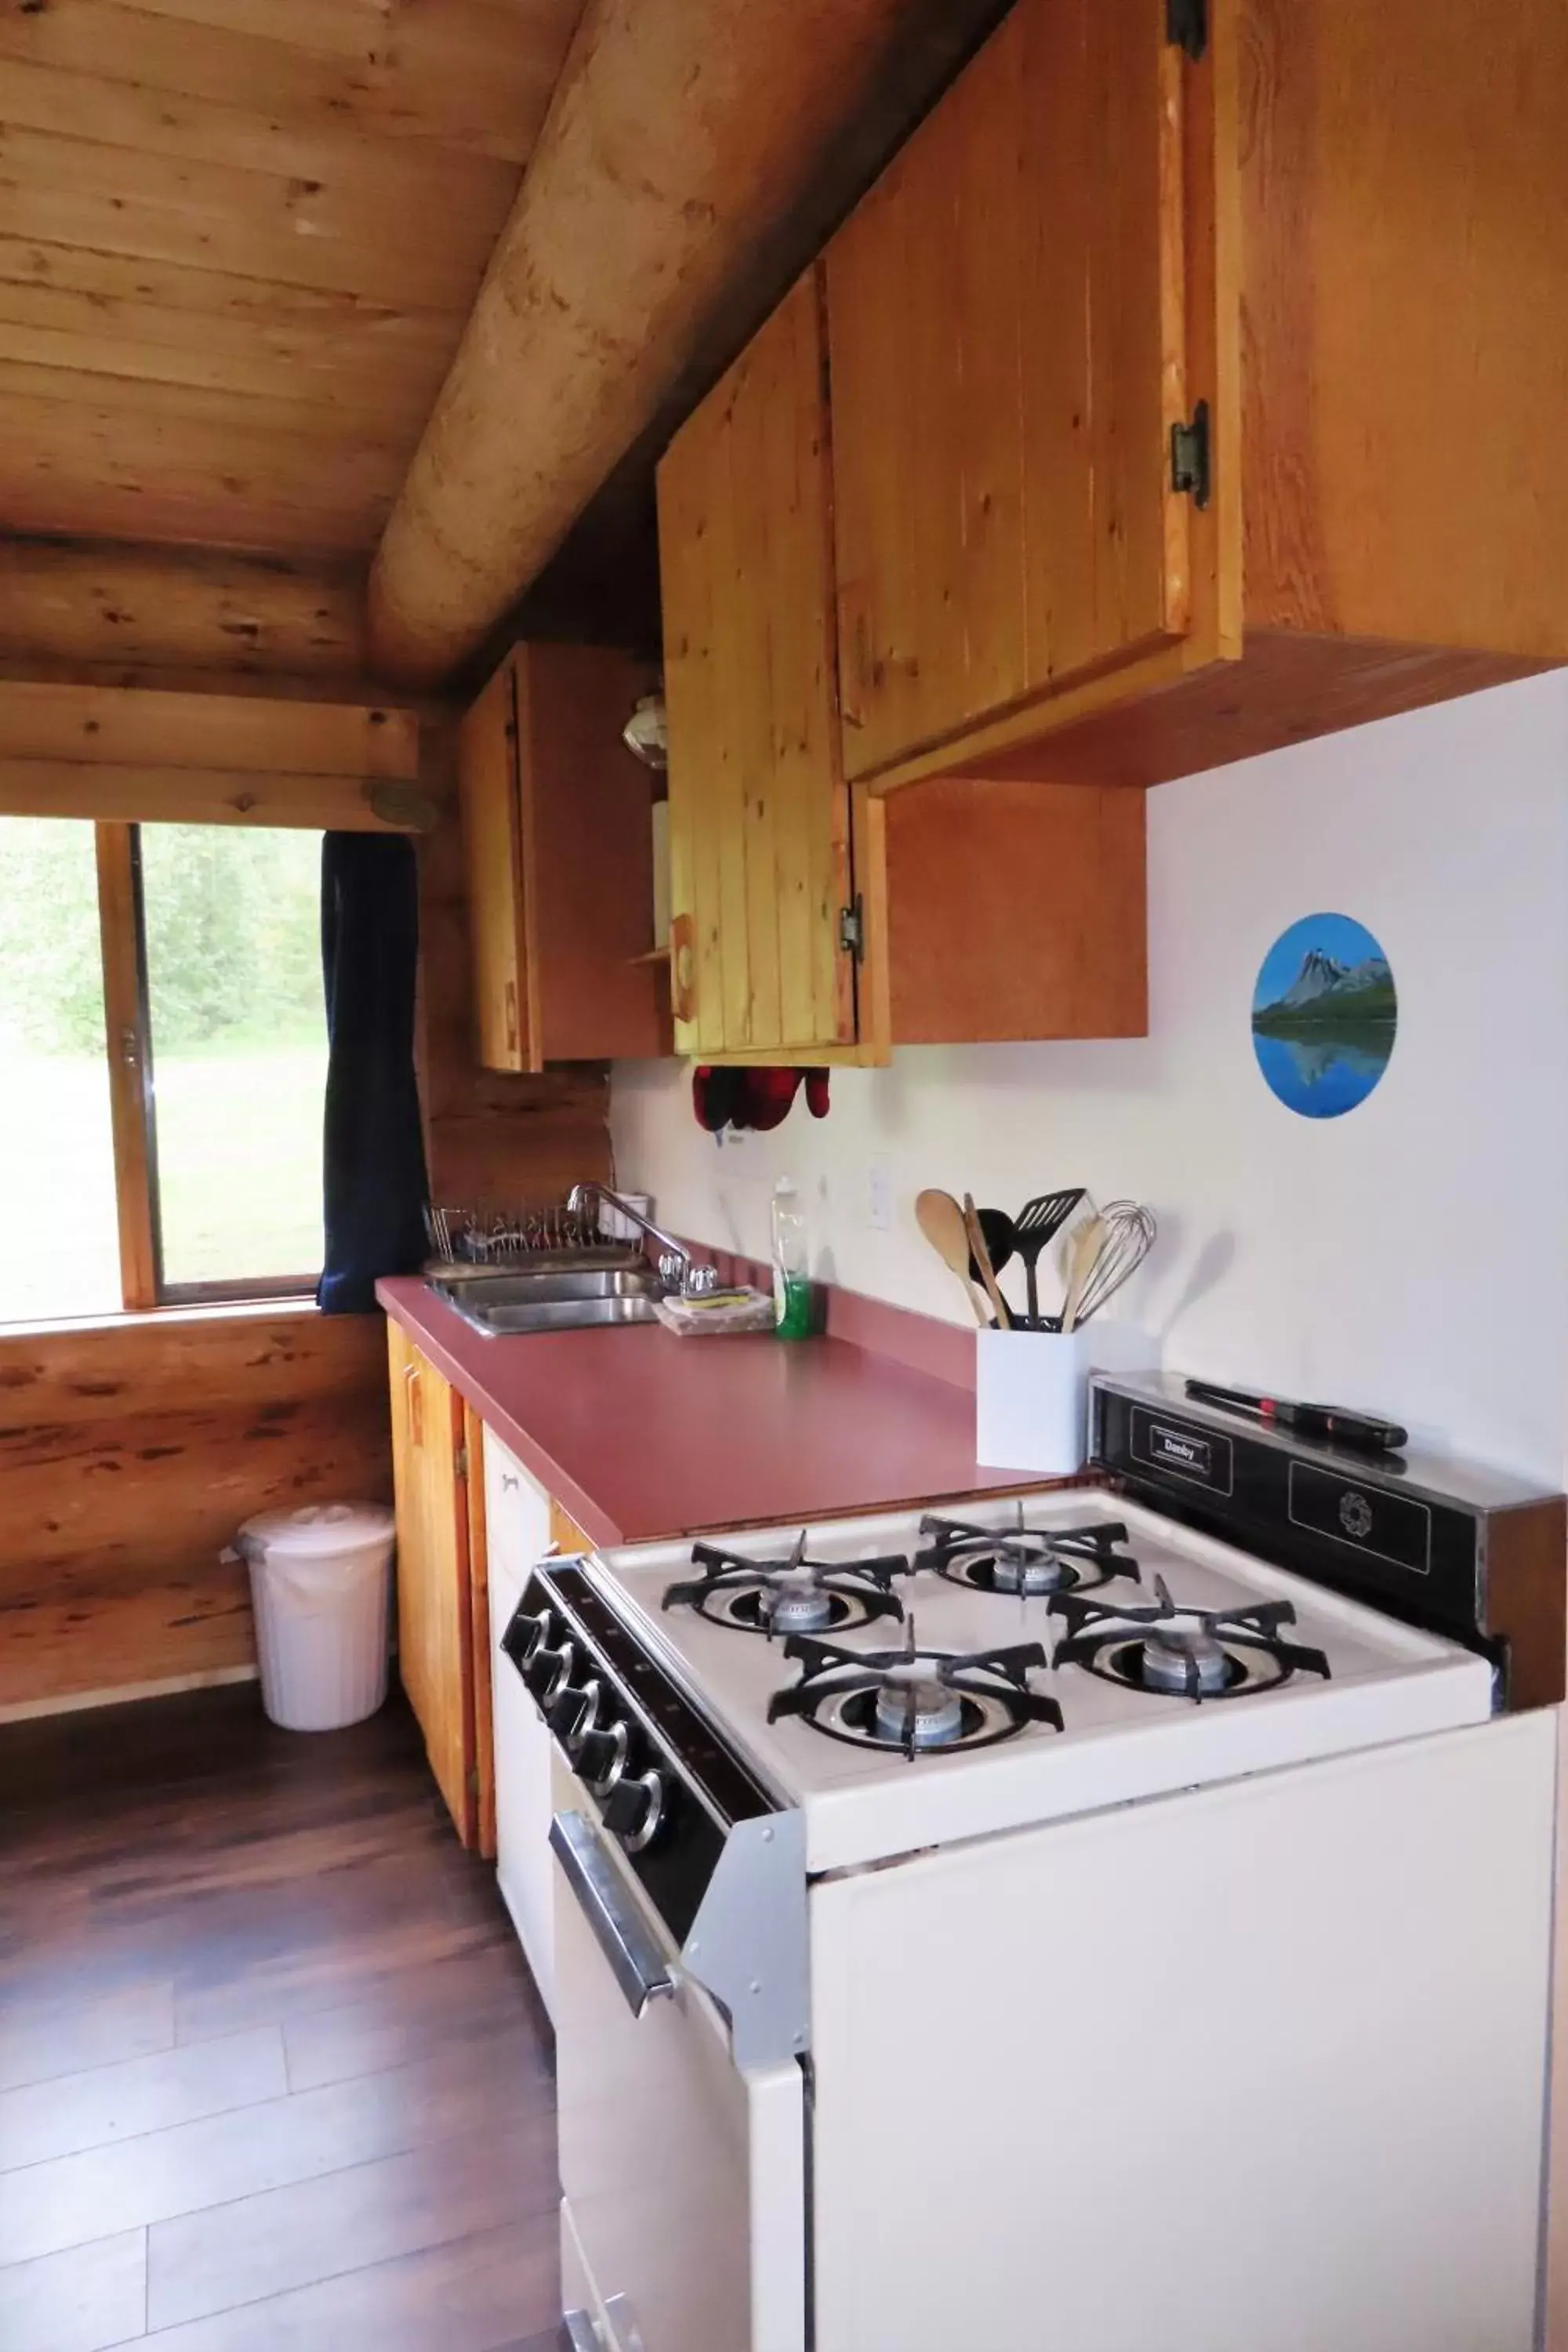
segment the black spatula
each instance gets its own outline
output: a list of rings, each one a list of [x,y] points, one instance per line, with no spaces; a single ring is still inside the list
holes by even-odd
[[[1034,1328],[1038,1322],[1037,1271],[1039,1257],[1085,1198],[1085,1187],[1071,1187],[1029,1200],[1013,1223],[1013,1253],[1025,1266],[1029,1325]]]

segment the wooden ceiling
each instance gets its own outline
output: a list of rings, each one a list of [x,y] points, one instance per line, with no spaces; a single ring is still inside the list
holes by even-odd
[[[377,541],[540,129],[583,0],[0,0],[0,532],[112,537],[298,555],[366,556]]]

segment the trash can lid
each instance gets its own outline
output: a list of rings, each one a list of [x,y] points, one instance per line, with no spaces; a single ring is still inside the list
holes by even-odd
[[[338,1502],[328,1504],[313,1504],[263,1513],[247,1521],[239,1531],[242,1538],[266,1551],[296,1557],[319,1558],[334,1556],[391,1535],[395,1526],[394,1511],[382,1504]]]

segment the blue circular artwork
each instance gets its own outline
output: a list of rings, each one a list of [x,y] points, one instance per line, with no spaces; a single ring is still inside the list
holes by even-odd
[[[1252,1012],[1253,1045],[1262,1076],[1278,1098],[1299,1115],[1316,1119],[1338,1118],[1361,1104],[1380,1082],[1392,1054],[1397,1027],[1397,998],[1392,969],[1377,940],[1362,924],[1340,913],[1319,913],[1301,919],[1280,935],[1263,961],[1254,991]]]

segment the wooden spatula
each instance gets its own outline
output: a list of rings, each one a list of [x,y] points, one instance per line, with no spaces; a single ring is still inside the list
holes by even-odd
[[[972,1195],[965,1193],[963,1204],[963,1213],[971,1258],[977,1266],[994,1315],[997,1328],[1010,1329],[1013,1318],[997,1283],[984,1233]]]

